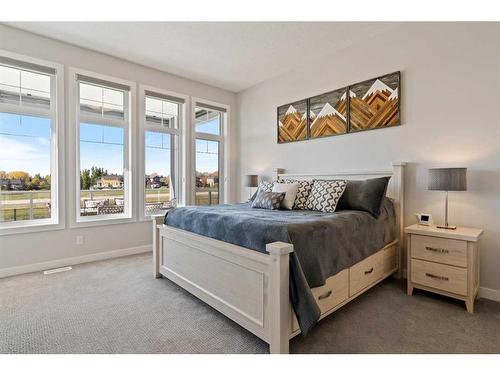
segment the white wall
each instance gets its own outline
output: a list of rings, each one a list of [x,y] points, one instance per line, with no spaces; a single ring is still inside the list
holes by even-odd
[[[234,93],[182,78],[85,49],[12,28],[4,25],[0,25],[0,49],[51,61],[65,65],[66,81],[66,91],[68,86],[68,67],[74,67],[165,89],[230,105],[234,109],[236,105],[236,98]],[[149,222],[139,222],[131,224],[111,225],[70,230],[67,222],[65,230],[17,235],[0,236],[0,275],[3,269],[64,258],[85,256],[91,254],[112,250],[139,247],[139,249],[151,244],[152,240],[151,226]],[[76,245],[76,235],[84,235],[84,245]],[[231,131],[230,147],[235,142],[238,132]],[[236,161],[231,166],[231,175],[235,175]],[[229,199],[233,200],[236,191],[233,186]],[[66,102],[66,126],[70,126],[67,114],[68,102]],[[231,123],[235,122],[233,109]],[[66,200],[70,193],[66,190]]]
[[[466,166],[469,171],[469,191],[450,193],[450,223],[484,228],[485,232],[481,242],[481,286],[500,290],[500,43],[500,24],[419,23],[406,25],[336,53],[319,61],[263,83],[238,94],[239,154],[239,179],[243,174],[256,173],[270,178],[274,167],[284,168],[289,172],[322,172],[363,169],[389,169],[392,161],[409,161],[406,180],[406,223],[415,223],[414,212],[430,212],[437,222],[442,222],[444,214],[444,193],[427,191],[427,168],[438,166]],[[276,110],[277,106],[397,70],[402,70],[402,126],[360,133],[279,145],[276,141]],[[240,188],[242,199],[248,195],[244,188]],[[320,47],[321,41],[311,41]]]

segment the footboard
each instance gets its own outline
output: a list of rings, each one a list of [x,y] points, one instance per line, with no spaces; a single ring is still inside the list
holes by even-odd
[[[270,353],[288,353],[290,318],[289,285],[289,254],[294,250],[291,244],[276,242],[267,245],[266,249],[269,254],[264,254],[248,249],[167,226],[154,221],[154,247],[155,277],[166,277],[270,344]]]

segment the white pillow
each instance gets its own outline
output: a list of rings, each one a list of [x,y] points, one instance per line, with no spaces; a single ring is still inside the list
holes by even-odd
[[[291,210],[293,208],[299,185],[297,182],[293,183],[281,183],[275,182],[272,189],[272,192],[285,193],[285,197],[281,203],[281,207]]]

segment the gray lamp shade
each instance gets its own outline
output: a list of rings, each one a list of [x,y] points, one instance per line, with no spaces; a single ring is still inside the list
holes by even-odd
[[[249,187],[258,187],[258,175],[246,175],[244,181],[244,186]]]
[[[428,190],[453,191],[463,191],[467,190],[467,168],[434,168],[429,170]]]

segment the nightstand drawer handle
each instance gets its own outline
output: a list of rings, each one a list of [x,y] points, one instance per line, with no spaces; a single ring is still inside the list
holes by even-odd
[[[445,281],[448,281],[449,279],[448,277],[433,275],[435,274],[425,273],[426,276],[437,279]]]
[[[323,294],[318,297],[318,300],[321,300],[327,298],[331,296],[332,292],[330,289],[329,291]]]
[[[426,250],[430,251],[437,252],[445,254],[448,254],[449,252],[449,250],[442,248],[437,248],[426,246]]]
[[[364,272],[365,275],[369,274],[373,272],[374,268],[373,267],[368,270]]]

